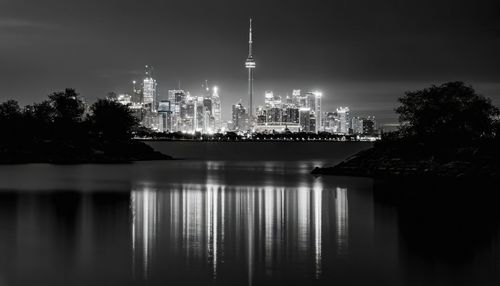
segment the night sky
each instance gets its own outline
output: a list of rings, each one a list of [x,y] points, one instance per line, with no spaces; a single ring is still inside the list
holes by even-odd
[[[471,84],[482,94],[493,98],[495,104],[500,105],[500,1],[419,1],[327,0],[287,1],[187,0],[178,1],[130,0],[0,0],[0,100],[15,98],[23,105],[42,100],[50,92],[68,87],[75,88],[90,102],[110,91],[129,92],[133,78],[140,80],[145,64],[154,65],[161,97],[178,85],[195,95],[201,92],[201,84],[205,80],[221,89],[224,118],[229,119],[230,106],[240,99],[247,103],[247,75],[244,64],[247,53],[247,33],[249,16],[254,19],[254,52],[256,61],[254,102],[262,104],[264,90],[272,90],[283,95],[295,88],[305,90],[320,89],[324,92],[323,111],[348,105],[354,114],[364,115],[375,114],[381,123],[396,122],[393,110],[404,91],[417,89],[451,80],[461,80]]]

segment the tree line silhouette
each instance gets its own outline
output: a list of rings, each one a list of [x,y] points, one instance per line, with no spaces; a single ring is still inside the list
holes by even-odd
[[[82,98],[74,89],[66,89],[66,90],[50,94],[47,100],[22,107],[14,100],[9,100],[0,104],[0,131],[2,135],[0,146],[1,162],[7,163],[26,162],[59,162],[64,163],[112,161],[125,161],[141,159],[152,159],[161,157],[145,144],[132,141],[133,130],[138,127],[138,122],[129,108],[115,101],[104,99],[99,99],[87,108]]]

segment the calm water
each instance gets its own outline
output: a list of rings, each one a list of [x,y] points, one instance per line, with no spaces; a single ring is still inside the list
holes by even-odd
[[[0,285],[292,285],[500,285],[500,254],[498,212],[489,207],[482,207],[487,199],[467,194],[444,200],[434,198],[431,186],[409,200],[395,202],[384,196],[388,187],[364,178],[330,177],[316,178],[308,174],[313,166],[335,161],[369,145],[324,144],[310,143],[286,146],[285,158],[280,158],[279,144],[237,145],[224,143],[195,145],[198,151],[189,151],[189,143],[160,143],[154,147],[175,156],[199,159],[162,162],[144,162],[127,165],[82,165],[72,166],[32,165],[0,166]],[[312,160],[307,160],[303,149],[290,153],[290,148],[310,148]],[[221,150],[242,156],[243,160],[232,160]],[[315,155],[332,149],[325,161]],[[275,160],[262,161],[264,155]]]

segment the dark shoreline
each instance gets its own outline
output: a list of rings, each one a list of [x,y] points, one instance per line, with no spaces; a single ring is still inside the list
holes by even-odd
[[[457,181],[462,182],[479,181],[500,181],[500,169],[494,151],[473,147],[469,148],[466,158],[461,158],[458,154],[454,154],[449,158],[439,160],[432,156],[420,156],[415,148],[415,154],[405,157],[400,154],[408,154],[407,148],[412,146],[385,146],[381,144],[376,144],[373,148],[366,150],[360,152],[331,167],[315,168],[310,173],[314,175],[351,176],[360,177],[369,177],[384,180],[388,180],[412,182],[417,182],[421,180],[438,182],[445,181]]]
[[[350,140],[341,141],[339,140],[254,140],[250,139],[246,140],[207,140],[185,139],[177,139],[173,140],[169,139],[135,139],[133,140],[144,142],[189,142],[212,143],[316,143],[314,142],[321,143],[373,143],[374,141]]]
[[[133,140],[121,142],[95,142],[92,144],[84,144],[82,145],[57,142],[43,142],[26,148],[20,147],[0,150],[0,165],[35,164],[39,163],[65,165],[86,164],[125,164],[140,161],[167,160],[173,160],[173,158],[160,152],[154,150],[153,148],[142,142]]]

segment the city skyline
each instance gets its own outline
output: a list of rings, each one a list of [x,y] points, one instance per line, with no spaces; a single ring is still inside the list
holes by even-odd
[[[264,97],[264,104],[256,107],[253,116],[249,109],[242,104],[241,100],[235,104],[231,104],[231,116],[229,120],[224,120],[222,116],[222,99],[218,86],[210,87],[207,80],[203,85],[201,93],[196,94],[180,89],[168,90],[168,97],[160,96],[157,89],[157,82],[154,75],[154,67],[146,64],[142,81],[132,80],[132,93],[109,93],[107,99],[127,106],[141,125],[155,132],[160,132],[165,134],[178,132],[193,134],[197,133],[210,135],[235,131],[241,135],[250,136],[258,134],[269,134],[280,133],[285,134],[302,132],[327,135],[328,134],[340,136],[354,136],[361,140],[377,139],[381,132],[388,131],[387,126],[377,126],[375,116],[359,114],[351,115],[349,107],[340,107],[335,110],[322,110],[322,103],[323,94],[320,90],[308,91],[294,89],[291,94],[283,96],[272,91],[266,91]],[[249,51],[250,57],[246,65],[249,70],[249,106],[252,99],[252,73],[255,66],[251,52],[251,28],[250,30]],[[248,62],[251,64],[249,69]]]
[[[74,88],[91,101],[111,91],[121,91],[129,80],[143,73],[142,67],[146,62],[155,65],[160,94],[176,87],[180,81],[182,89],[195,91],[205,79],[221,88],[221,94],[227,96],[232,104],[247,97],[247,73],[241,69],[241,59],[246,56],[248,18],[253,17],[258,44],[255,48],[259,56],[259,65],[254,94],[261,95],[268,89],[284,95],[293,89],[322,90],[325,95],[323,105],[325,109],[333,110],[339,106],[353,106],[361,113],[374,114],[383,123],[397,122],[393,109],[397,98],[407,91],[451,80],[461,80],[471,84],[481,93],[491,98],[497,106],[500,99],[499,68],[498,70],[500,40],[498,36],[499,20],[494,13],[500,5],[491,1],[469,4],[465,1],[422,1],[405,6],[388,3],[377,4],[366,1],[356,3],[287,1],[286,9],[281,5],[269,5],[262,1],[256,1],[246,9],[237,8],[237,3],[219,0],[197,5],[177,2],[147,1],[147,5],[137,5],[131,1],[68,1],[64,3],[49,0],[43,3],[36,1],[3,1],[0,5],[0,63],[0,80],[3,90],[0,100],[14,98],[27,105],[42,98],[51,92],[69,87]],[[255,95],[255,106],[262,105],[265,99]],[[223,107],[224,118],[228,118],[230,107],[226,103]],[[180,17],[184,13],[168,13],[171,11],[190,12],[191,17]]]

